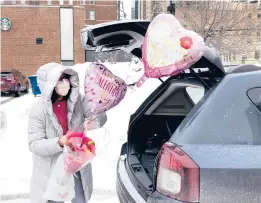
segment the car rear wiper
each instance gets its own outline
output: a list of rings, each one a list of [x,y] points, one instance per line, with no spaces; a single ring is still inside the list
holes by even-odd
[[[210,88],[206,82],[192,69],[194,68],[189,68],[189,69],[194,76],[202,83],[205,88],[209,90]]]
[[[163,84],[164,82],[161,78],[158,78]]]

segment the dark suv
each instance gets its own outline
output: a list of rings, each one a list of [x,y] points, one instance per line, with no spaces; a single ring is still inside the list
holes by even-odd
[[[25,76],[18,71],[16,70],[10,70],[12,71],[1,72],[1,93],[11,93],[15,95],[16,96],[20,96],[22,92],[28,93],[29,89],[29,84],[27,79],[26,76]]]
[[[256,203],[261,203],[261,160],[260,156],[261,152],[261,68],[251,65],[235,67],[226,74],[220,59],[211,49],[206,48],[203,57],[188,70],[167,79],[150,95],[130,118],[128,133],[128,142],[123,144],[117,168],[117,193],[121,203],[164,203],[180,203],[184,202],[213,203],[243,203],[247,202]],[[141,58],[141,47],[149,22],[145,21],[121,21],[84,28],[81,32],[83,45],[86,49],[99,51],[122,50]],[[198,95],[196,91],[187,91],[194,88],[203,90],[202,98],[192,99]]]

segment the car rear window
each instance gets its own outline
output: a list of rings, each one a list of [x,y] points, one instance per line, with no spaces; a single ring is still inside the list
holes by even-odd
[[[252,90],[248,92],[252,102],[250,100],[247,95],[248,89],[239,88],[238,83],[234,83],[236,87],[229,87],[229,85],[224,86],[221,88],[215,88],[209,91],[190,112],[173,135],[170,141],[181,145],[184,144],[192,144],[235,145],[261,145],[261,114],[253,104],[253,103],[260,109],[260,105],[261,97],[260,99],[261,88]]]
[[[186,90],[187,94],[191,100],[192,100],[194,104],[196,104],[201,100],[205,93],[205,89],[202,87],[187,87]]]
[[[1,72],[1,78],[5,78],[7,77],[12,73],[10,72]]]
[[[249,98],[261,113],[261,87],[257,87],[257,88],[250,89],[247,94]]]

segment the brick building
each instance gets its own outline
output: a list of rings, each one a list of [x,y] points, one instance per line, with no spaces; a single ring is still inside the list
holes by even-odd
[[[12,0],[6,1],[0,0],[1,6],[1,19],[7,19],[11,24],[10,29],[5,30],[1,20],[1,67],[2,71],[6,71],[15,68],[27,76],[35,74],[37,69],[42,65],[49,62],[56,62],[66,65],[70,65],[78,63],[83,63],[85,60],[85,53],[82,47],[79,32],[84,26],[116,20],[117,16],[116,1],[96,1],[92,0],[86,1],[70,1],[72,0],[54,1],[49,0],[43,1],[18,1]]]

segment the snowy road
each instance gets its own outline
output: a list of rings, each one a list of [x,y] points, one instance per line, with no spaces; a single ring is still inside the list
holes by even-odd
[[[14,96],[6,95],[1,95],[0,99],[0,103],[3,104],[7,103],[8,102],[13,100],[14,98],[15,100]]]
[[[32,93],[10,101],[1,105],[0,110],[6,114],[7,122],[7,128],[1,132],[0,141],[0,158],[1,162],[0,173],[0,202],[5,203],[28,203],[30,177],[32,170],[32,163],[31,154],[28,149],[27,138],[27,134],[28,114],[32,105],[38,98],[33,96]],[[129,117],[139,106],[155,88],[161,84],[159,80],[155,79],[147,80],[139,89],[129,89],[125,98],[119,105],[107,112],[108,120],[103,129],[99,129],[103,134],[105,131],[109,132],[111,139],[110,145],[98,156],[92,162],[93,168],[94,190],[90,203],[115,203],[119,202],[116,193],[116,169],[117,161],[119,157],[122,144],[126,142],[127,138],[127,130],[129,119]],[[131,79],[124,69],[123,64],[116,64],[111,70],[117,75],[123,78],[133,81],[140,77],[140,74],[135,73]],[[84,70],[79,65],[80,81],[84,78]],[[82,86],[82,80],[80,84]]]
[[[28,149],[27,140],[27,130],[28,114],[31,106],[37,99],[31,94],[29,94],[2,105],[1,106],[1,110],[5,112],[7,117],[7,129],[1,132],[0,147],[0,158],[1,162],[0,175],[0,189],[2,197],[2,202],[11,203],[29,203],[28,199],[29,189],[29,184],[32,166],[31,154]],[[94,192],[90,203],[99,202],[108,202],[117,203],[118,199],[116,193],[116,166],[122,144],[126,141],[127,137],[126,133],[128,124],[129,116],[139,105],[149,93],[146,89],[146,84],[144,88],[140,88],[138,92],[136,91],[130,90],[124,100],[115,108],[108,112],[108,120],[104,128],[110,133],[111,141],[110,145],[93,161]],[[17,197],[19,199],[12,200]]]
[[[7,129],[1,132],[0,149],[0,158],[1,162],[0,175],[0,189],[2,202],[10,202],[22,203],[28,202],[29,184],[31,174],[32,164],[31,154],[28,149],[27,138],[27,131],[28,113],[32,104],[36,101],[37,98],[30,94],[16,99],[1,106],[1,110],[6,113],[7,121]],[[126,130],[124,130],[124,122],[128,123],[126,115],[125,118],[120,109],[121,104],[108,113],[108,121],[105,127],[110,133],[112,140],[110,144],[103,153],[94,160],[93,163],[94,193],[91,202],[112,202],[117,203],[118,199],[117,198],[115,186],[116,178],[116,165],[122,143],[124,142],[126,138]],[[121,113],[121,124],[116,121],[119,117],[119,113]],[[14,199],[15,197],[20,199],[11,200],[7,201],[7,199]],[[125,132],[125,133],[120,133],[118,132]]]
[[[18,194],[22,196],[28,194],[30,174],[31,174],[32,165],[31,155],[28,149],[27,140],[27,128],[28,112],[32,104],[35,102],[36,98],[32,95],[28,94],[1,105],[1,110],[5,113],[6,117],[7,128],[1,131],[0,148],[0,158],[1,162],[0,175],[0,194],[4,197],[11,197]]]

